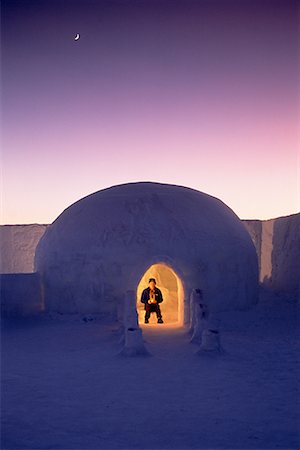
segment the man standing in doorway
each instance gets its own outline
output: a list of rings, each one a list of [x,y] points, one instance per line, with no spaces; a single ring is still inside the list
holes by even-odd
[[[162,293],[160,289],[156,287],[156,282],[155,278],[149,278],[149,286],[143,290],[141,297],[141,302],[145,304],[145,323],[149,323],[149,320],[151,312],[156,312],[157,316],[157,323],[163,323],[162,317],[159,304],[163,301]]]

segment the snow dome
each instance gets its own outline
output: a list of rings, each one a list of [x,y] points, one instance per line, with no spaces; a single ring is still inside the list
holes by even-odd
[[[45,310],[69,313],[101,313],[119,317],[126,290],[136,291],[136,305],[139,319],[143,318],[144,310],[140,298],[142,290],[147,287],[149,277],[154,276],[165,300],[160,304],[164,322],[188,323],[191,290],[198,288],[202,290],[204,300],[212,312],[239,309],[247,309],[258,300],[258,265],[256,251],[249,234],[236,214],[220,200],[205,193],[183,186],[151,182],[133,182],[114,186],[98,191],[79,200],[64,210],[53,223],[48,226],[37,247],[35,257],[35,270],[41,274]]]

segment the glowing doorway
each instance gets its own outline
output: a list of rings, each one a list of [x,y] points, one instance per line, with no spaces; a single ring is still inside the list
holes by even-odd
[[[163,301],[160,305],[160,307],[164,324],[157,324],[157,320],[156,313],[152,312],[149,320],[149,324],[156,324],[161,327],[164,327],[168,325],[177,325],[182,326],[184,321],[183,306],[183,301],[184,295],[183,286],[181,280],[174,270],[168,265],[164,263],[157,263],[150,266],[143,275],[138,285],[137,292],[137,311],[139,324],[144,324],[145,311],[143,302],[141,304],[141,295],[143,290],[149,286],[148,280],[152,277],[156,279],[156,286],[161,290],[163,297]]]

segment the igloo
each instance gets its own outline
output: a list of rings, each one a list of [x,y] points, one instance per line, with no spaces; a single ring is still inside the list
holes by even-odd
[[[193,289],[200,288],[210,312],[248,309],[258,301],[258,264],[256,251],[249,234],[236,214],[220,200],[205,193],[183,186],[152,182],[133,182],[113,186],[93,193],[77,201],[63,211],[47,228],[36,249],[35,258],[35,270],[40,274],[43,288],[43,299],[45,310],[63,313],[98,313],[111,316],[118,320],[122,314],[124,296],[127,291],[136,291],[136,306],[140,321],[144,312],[140,299],[141,290],[146,287],[149,275],[155,277],[164,297],[161,310],[166,323],[188,324],[190,319],[190,297]]]

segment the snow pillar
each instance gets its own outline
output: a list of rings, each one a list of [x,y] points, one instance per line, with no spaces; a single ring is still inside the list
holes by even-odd
[[[189,327],[190,319],[190,290],[187,286],[183,287],[182,280],[180,279],[178,280],[177,281],[178,290],[179,308],[179,318],[181,318],[180,322],[185,326]]]
[[[208,352],[224,353],[224,350],[221,345],[220,340],[219,323],[219,319],[213,314],[209,314],[207,320],[207,326],[203,329],[201,337],[201,344],[199,350],[195,353],[202,354]]]
[[[198,288],[191,291],[190,300],[190,325],[189,332],[192,336],[191,341],[198,340],[199,336],[201,336],[202,331],[206,324],[207,315],[208,315],[207,309],[207,305],[204,304],[203,299],[202,291]]]
[[[210,351],[222,352],[223,350],[221,346],[220,341],[219,330],[215,330],[205,329],[202,333],[202,341],[199,349],[197,353],[198,354],[200,354],[204,352],[212,352]]]
[[[123,338],[124,346],[120,353],[121,354],[127,356],[133,356],[142,355],[151,356],[150,352],[145,347],[142,334],[142,331],[138,324],[138,315],[136,309],[136,294],[134,290],[130,290],[125,293],[124,300],[124,317],[123,321],[124,325],[124,333]]]

